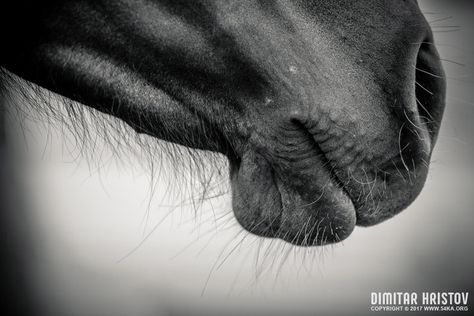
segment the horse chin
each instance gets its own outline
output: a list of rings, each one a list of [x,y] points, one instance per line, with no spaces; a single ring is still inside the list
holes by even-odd
[[[262,237],[279,238],[293,244],[303,246],[318,246],[338,242],[349,236],[355,227],[356,221],[356,214],[354,206],[346,192],[337,183],[325,176],[315,178],[310,182],[303,182],[299,185],[287,178],[270,163],[262,156],[252,151],[243,156],[239,164],[233,164],[231,172],[231,179],[233,198],[233,208],[237,221],[249,232]],[[329,170],[317,170],[321,175],[329,174]],[[314,168],[310,173],[315,173]]]

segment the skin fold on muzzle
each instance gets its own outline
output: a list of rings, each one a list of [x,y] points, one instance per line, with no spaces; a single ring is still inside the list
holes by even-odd
[[[1,66],[10,72],[43,87],[125,121],[138,132],[188,147],[219,152],[229,157],[233,210],[237,220],[246,230],[259,236],[278,238],[297,245],[314,246],[338,242],[348,237],[356,225],[369,226],[382,222],[403,210],[418,196],[425,182],[445,103],[445,85],[444,74],[428,23],[413,0],[333,1],[162,1],[72,1],[37,3],[24,0],[2,20],[2,35],[7,45],[1,56]],[[18,27],[15,36],[4,30]]]

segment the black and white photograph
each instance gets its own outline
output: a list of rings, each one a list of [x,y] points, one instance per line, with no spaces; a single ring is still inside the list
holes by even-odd
[[[474,123],[474,1],[458,0],[82,0],[46,1],[21,0],[0,4],[0,281],[1,287],[0,316],[151,316],[460,315],[471,315],[474,310]]]

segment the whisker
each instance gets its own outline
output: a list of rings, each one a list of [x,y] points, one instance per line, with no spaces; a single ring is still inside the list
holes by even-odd
[[[435,23],[443,21],[445,21],[452,18],[452,16],[448,16],[446,17],[440,18],[429,21],[428,22],[428,23],[432,24],[430,23]]]
[[[421,69],[417,67],[415,67],[416,70],[421,72],[427,74],[436,78],[446,78],[443,76],[439,76],[441,75],[434,74],[428,71]]]
[[[434,33],[450,33],[457,32],[463,29],[461,28],[459,28],[457,29],[440,30],[433,30]]]
[[[457,25],[435,25],[431,27],[434,28],[457,28],[461,29],[461,26]]]
[[[427,115],[428,115],[432,122],[435,122],[435,119],[434,118],[428,110],[421,102],[417,97],[416,100],[416,101],[418,105],[419,106],[424,110]]]
[[[434,93],[429,90],[419,83],[420,82],[415,81],[416,86],[417,85],[425,91],[431,95],[434,95]]]
[[[463,63],[458,62],[448,59],[444,58],[440,58],[441,61],[449,62],[460,66],[464,67],[467,66]]]

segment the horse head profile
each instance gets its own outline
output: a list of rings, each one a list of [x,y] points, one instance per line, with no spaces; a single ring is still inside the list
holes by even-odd
[[[298,0],[282,1],[245,0],[241,1],[186,0],[103,0],[35,1],[21,0],[8,10],[3,10],[0,28],[3,45],[0,64],[6,71],[84,105],[122,120],[139,133],[191,148],[221,153],[229,159],[233,211],[238,222],[249,232],[264,237],[279,238],[296,245],[315,246],[338,242],[348,237],[356,226],[374,225],[392,217],[404,209],[418,196],[424,185],[445,106],[445,78],[430,27],[415,0],[317,1]]]

